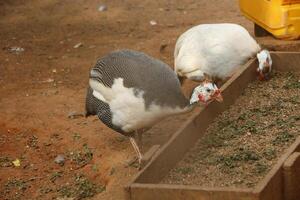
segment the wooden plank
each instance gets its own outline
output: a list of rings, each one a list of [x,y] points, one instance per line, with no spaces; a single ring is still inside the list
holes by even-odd
[[[204,188],[200,189],[196,186],[173,185],[163,184],[132,184],[131,189],[131,200],[152,200],[156,199],[163,200],[181,200],[185,199],[192,200],[257,200],[258,196],[249,190],[245,190],[241,189],[238,190],[233,188],[231,189],[217,188]]]
[[[142,166],[146,165],[153,157],[156,152],[157,152],[160,147],[160,145],[154,145],[143,155],[142,162]]]
[[[281,71],[300,71],[300,53],[298,52],[271,52],[271,56],[273,63],[273,68],[278,70]]]
[[[286,151],[279,159],[277,162],[263,180],[258,183],[254,190],[255,193],[260,194],[260,199],[269,200],[279,200],[284,199],[283,194],[283,172],[282,168],[283,164],[288,157],[300,147],[300,135],[296,140]]]
[[[300,198],[300,152],[295,152],[285,161],[283,165],[284,183],[284,199],[287,200],[299,200]]]
[[[283,187],[282,166],[286,159],[296,150],[300,148],[300,135],[296,140],[288,149],[284,155],[280,157],[279,161],[277,163],[261,182],[253,189],[249,189],[231,188],[227,187],[221,188],[216,187],[214,188],[210,188],[195,186],[176,185],[162,184],[148,184],[132,183],[129,189],[130,191],[130,199],[159,199],[177,199],[177,197],[184,198],[182,197],[187,197],[187,199],[215,200],[238,199],[236,200],[245,199],[280,200],[283,199]]]

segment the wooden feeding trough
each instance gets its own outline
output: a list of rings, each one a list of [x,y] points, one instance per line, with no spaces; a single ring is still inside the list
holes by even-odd
[[[252,59],[247,63],[229,80],[221,88],[224,99],[223,103],[219,103],[213,102],[193,115],[171,138],[163,147],[158,150],[151,160],[126,188],[128,198],[134,200],[149,200],[158,199],[163,200],[190,199],[213,200],[250,200],[254,199],[279,200],[283,199],[290,200],[300,199],[300,152],[300,136],[295,141],[285,152],[264,178],[253,188],[240,189],[232,187],[214,187],[210,188],[197,186],[180,185],[160,184],[161,181],[172,168],[182,159],[184,155],[203,135],[207,128],[219,114],[228,109],[241,94],[248,84],[256,79],[256,68],[258,64],[256,59]],[[273,64],[274,69],[281,71],[300,71],[300,53],[294,52],[272,52]]]

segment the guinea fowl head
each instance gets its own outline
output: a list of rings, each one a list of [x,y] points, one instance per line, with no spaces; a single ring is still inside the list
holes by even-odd
[[[268,50],[262,50],[261,52],[257,53],[257,57],[258,59],[259,65],[257,69],[257,70],[259,77],[260,80],[268,80],[269,78],[270,72],[271,74],[272,60],[270,54]]]
[[[195,87],[192,93],[190,100],[190,104],[194,104],[200,102],[206,104],[214,100],[221,102],[223,101],[223,98],[220,91],[216,85],[214,83],[205,81],[204,82],[199,85],[200,86]]]

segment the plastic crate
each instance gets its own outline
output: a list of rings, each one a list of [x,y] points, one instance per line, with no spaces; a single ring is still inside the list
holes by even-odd
[[[278,38],[291,39],[298,39],[300,36],[300,0],[239,0],[239,3],[241,11],[247,18],[254,22],[255,28],[255,36],[264,36],[267,32],[273,35]]]

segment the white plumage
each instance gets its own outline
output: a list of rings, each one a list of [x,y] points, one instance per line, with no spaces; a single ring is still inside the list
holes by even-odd
[[[198,81],[205,80],[205,73],[212,78],[216,78],[224,80],[232,75],[236,69],[250,58],[255,56],[261,49],[259,45],[251,36],[246,29],[241,26],[236,24],[225,23],[223,24],[204,24],[193,27],[185,32],[179,37],[176,43],[174,55],[175,61],[175,70],[178,75],[190,79]]]

